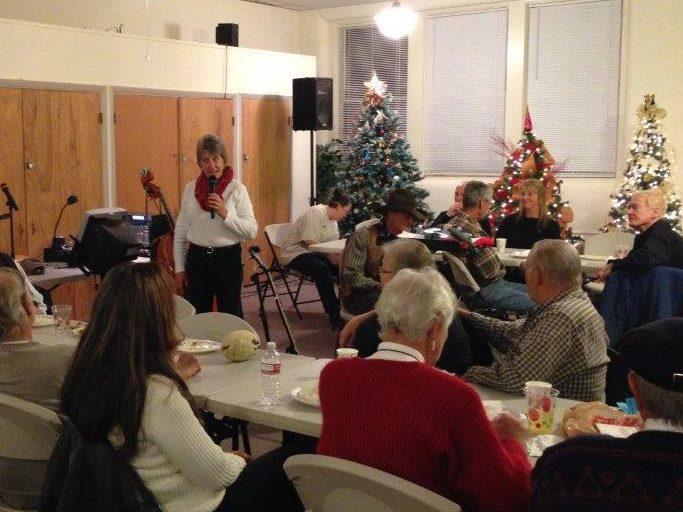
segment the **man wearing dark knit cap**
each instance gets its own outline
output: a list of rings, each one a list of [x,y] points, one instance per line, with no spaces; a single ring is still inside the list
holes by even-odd
[[[532,511],[611,511],[636,510],[641,512],[671,510],[683,510],[683,318],[670,318],[645,325],[628,332],[620,341],[621,354],[629,368],[628,382],[644,422],[643,430],[625,439],[619,439],[606,436],[583,436],[574,438],[546,450],[534,468]]]

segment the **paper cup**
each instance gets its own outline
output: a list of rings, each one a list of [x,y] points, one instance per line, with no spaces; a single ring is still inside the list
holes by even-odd
[[[555,428],[555,415],[556,401],[559,394],[559,390],[553,388],[537,387],[526,387],[525,392],[527,400],[527,414],[529,425],[529,431],[534,434],[549,434],[554,432]]]
[[[339,348],[336,350],[336,354],[338,359],[345,358],[353,358],[358,356],[358,350],[354,348]]]
[[[506,245],[507,239],[503,238],[496,238],[496,247],[499,251],[503,251],[506,247]]]

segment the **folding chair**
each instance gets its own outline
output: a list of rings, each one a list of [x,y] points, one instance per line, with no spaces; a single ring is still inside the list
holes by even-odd
[[[288,477],[292,482],[306,510],[314,512],[338,512],[350,510],[369,512],[463,512],[459,505],[431,491],[416,484],[380,470],[354,462],[329,456],[304,454],[291,456],[286,460],[283,467]]]
[[[256,332],[250,324],[241,318],[227,313],[217,312],[208,312],[189,316],[179,320],[179,326],[186,336],[215,341],[220,343],[225,339],[226,335],[237,330],[245,330]],[[241,434],[245,451],[251,454],[250,442],[247,429],[248,422],[232,418],[225,417],[218,419],[210,411],[202,411],[202,416],[204,420],[204,428],[217,445],[224,439],[230,438],[232,442],[232,449],[236,451],[239,447],[239,440]]]
[[[42,483],[47,464],[62,427],[61,421],[55,412],[33,403],[8,395],[0,394],[0,512],[11,512],[37,508]]]
[[[264,230],[269,247],[273,255],[273,259],[268,272],[274,273],[279,275],[285,287],[299,319],[303,318],[298,306],[304,304],[319,302],[320,298],[308,300],[299,300],[301,289],[304,284],[315,284],[309,277],[295,270],[282,265],[278,258],[283,243],[293,224],[291,223],[285,223],[281,224],[271,224],[266,226]],[[296,282],[297,278],[296,290],[292,290],[290,285]],[[266,282],[256,285],[267,288],[268,284]],[[296,278],[291,282],[286,278],[290,275]],[[268,297],[266,289],[261,296]]]
[[[176,321],[179,321],[187,317],[195,314],[196,310],[194,306],[187,300],[181,296],[177,295],[174,295],[175,304],[176,310]]]

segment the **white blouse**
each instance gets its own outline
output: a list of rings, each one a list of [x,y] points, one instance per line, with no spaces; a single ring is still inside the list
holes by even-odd
[[[187,249],[187,242],[200,246],[217,248],[233,245],[243,240],[253,239],[256,235],[258,226],[253,212],[253,208],[246,187],[241,183],[234,179],[226,188],[222,195],[227,211],[227,215],[224,221],[217,213],[214,219],[210,219],[210,212],[203,210],[195,197],[195,181],[188,183],[184,190],[180,211],[176,223],[174,241],[174,249],[175,269],[176,273],[184,272]]]

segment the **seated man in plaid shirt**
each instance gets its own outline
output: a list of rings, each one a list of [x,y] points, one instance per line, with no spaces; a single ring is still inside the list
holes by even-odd
[[[473,329],[487,339],[492,348],[494,362],[489,366],[472,366],[463,376],[464,380],[485,385],[510,393],[522,395],[525,382],[532,380],[549,382],[560,391],[560,397],[583,401],[604,401],[606,370],[609,359],[607,355],[608,339],[602,319],[586,295],[581,289],[581,266],[579,257],[574,247],[561,240],[543,240],[536,243],[530,253],[525,268],[525,274],[530,296],[539,306],[524,319],[513,322],[501,321],[463,310],[459,311],[467,328]]]
[[[469,250],[465,256],[465,264],[480,288],[479,295],[487,307],[503,309],[524,314],[534,309],[535,305],[529,297],[525,285],[504,280],[505,271],[499,259],[495,247],[486,247],[475,250]],[[492,204],[492,192],[489,186],[480,181],[469,181],[465,188],[462,201],[463,207],[462,211],[455,211],[453,218],[443,227],[447,229],[452,227],[457,228],[475,238],[488,236],[479,223],[488,213]]]

